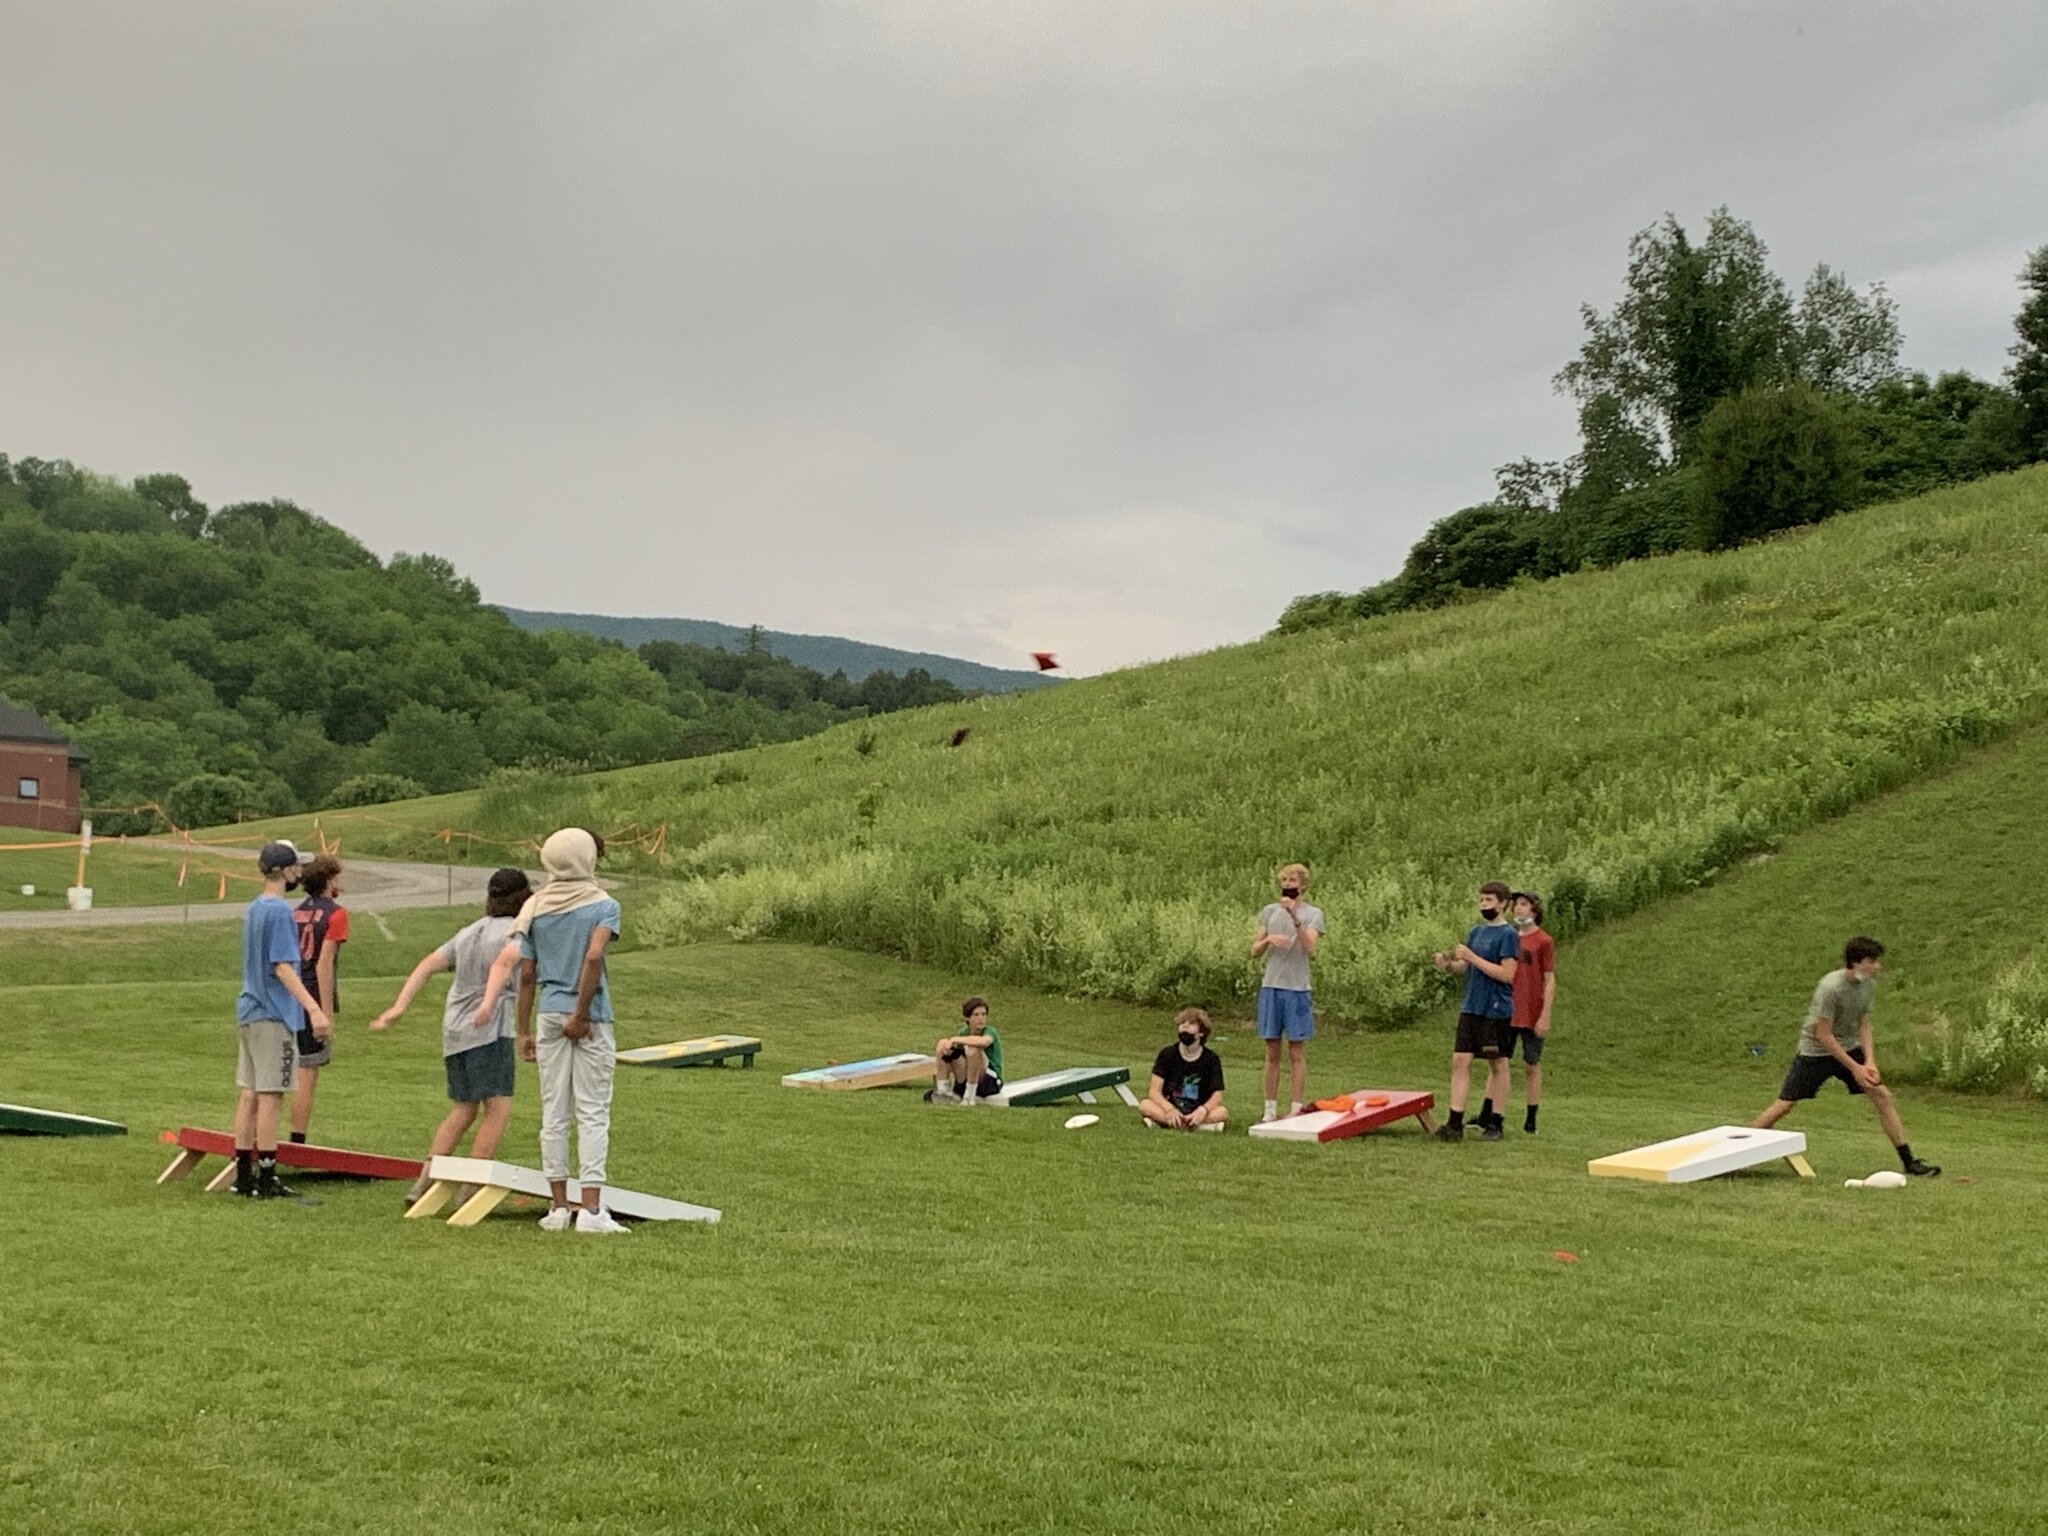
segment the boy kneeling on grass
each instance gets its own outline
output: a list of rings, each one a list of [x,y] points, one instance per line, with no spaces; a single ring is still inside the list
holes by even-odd
[[[1176,1130],[1223,1131],[1228,1116],[1224,1104],[1224,1076],[1219,1056],[1207,1046],[1212,1026],[1204,1009],[1189,1007],[1175,1015],[1176,1043],[1166,1046],[1155,1059],[1146,1096],[1140,1103],[1140,1113],[1149,1124]]]
[[[960,1006],[965,1023],[964,1033],[939,1039],[933,1048],[936,1059],[933,1088],[925,1095],[927,1103],[972,1105],[982,1098],[992,1098],[1002,1091],[1002,1048],[999,1035],[990,1023],[987,1000],[977,996],[966,999]]]
[[[233,1128],[236,1153],[235,1194],[259,1199],[292,1198],[296,1192],[277,1179],[278,1116],[285,1095],[292,1091],[297,1063],[296,1039],[302,1021],[320,1043],[330,1038],[332,1024],[301,978],[299,941],[293,911],[282,898],[300,878],[301,855],[289,841],[268,843],[257,856],[264,889],[248,906],[244,919],[242,988],[237,1000],[238,1052],[236,1083],[239,1090]]]
[[[1798,1101],[1812,1099],[1829,1079],[1842,1081],[1852,1095],[1868,1096],[1907,1176],[1934,1177],[1942,1170],[1916,1157],[1909,1146],[1891,1091],[1883,1082],[1875,1060],[1871,1005],[1885,947],[1873,938],[1858,935],[1846,942],[1843,968],[1826,974],[1818,984],[1803,1021],[1796,1054],[1776,1098],[1751,1124],[1768,1130],[1789,1113]],[[1851,1031],[1858,1037],[1855,1046],[1846,1042]]]
[[[442,1048],[450,1110],[433,1135],[427,1159],[453,1154],[460,1140],[482,1112],[471,1152],[476,1159],[494,1159],[510,1116],[515,1085],[514,1023],[515,1001],[509,989],[488,1016],[478,1009],[494,961],[511,941],[513,923],[532,890],[524,870],[501,867],[489,879],[485,914],[424,957],[410,974],[393,1004],[368,1026],[373,1031],[383,1032],[403,1016],[431,975],[443,972],[455,973],[442,1010]],[[408,1203],[418,1199],[431,1180],[424,1169],[408,1195]]]

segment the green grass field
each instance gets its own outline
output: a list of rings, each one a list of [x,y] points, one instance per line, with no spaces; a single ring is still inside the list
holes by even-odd
[[[168,1156],[153,1131],[228,1114],[235,935],[223,928],[0,935],[0,1097],[127,1119],[135,1135],[113,1141],[0,1140],[6,1284],[0,1296],[0,1530],[116,1532],[891,1531],[1911,1532],[2035,1529],[2048,1376],[2037,1289],[2048,1120],[2032,1101],[1904,1089],[1906,1126],[1945,1176],[1887,1196],[1840,1186],[1891,1161],[1869,1111],[1834,1090],[1796,1117],[1821,1177],[1807,1185],[1780,1168],[1679,1189],[1590,1180],[1587,1157],[1752,1114],[1772,1095],[1807,992],[1850,930],[1872,928],[1894,946],[1878,1006],[1880,1054],[1893,1075],[2034,938],[2028,909],[2048,848],[2038,807],[2048,736],[2035,731],[1747,862],[1726,878],[1565,945],[1542,1135],[1443,1148],[1405,1130],[1323,1150],[1144,1132],[1125,1111],[1065,1134],[1062,1111],[932,1110],[906,1090],[823,1096],[778,1087],[788,1069],[930,1043],[967,989],[991,991],[1013,1075],[1087,1060],[1143,1065],[1168,1033],[1162,1010],[1059,998],[870,956],[765,942],[626,949],[614,966],[623,1045],[731,1029],[767,1040],[755,1071],[621,1071],[614,1117],[617,1180],[723,1208],[717,1230],[646,1229],[612,1243],[538,1233],[528,1211],[468,1232],[401,1220],[395,1187],[323,1182],[317,1208],[248,1205],[150,1181]],[[323,1088],[321,1139],[410,1152],[442,1113],[433,993],[391,1037],[359,1030],[417,954],[467,914],[406,912],[349,948],[341,1054]],[[1312,1049],[1311,1089],[1442,1085],[1448,1018],[1389,1033],[1328,1029]],[[1256,1111],[1256,1045],[1237,1021],[1219,1039],[1239,1115]],[[534,1158],[535,1088],[528,1068],[507,1151]]]
[[[1317,986],[1333,1013],[1381,1026],[1445,1004],[1446,990],[1407,959],[1467,911],[1477,881],[1493,875],[1545,891],[1565,932],[1648,907],[1815,823],[1902,785],[2048,714],[2048,466],[1844,516],[1819,527],[1723,555],[1676,555],[1538,584],[1453,609],[1393,616],[1139,668],[1037,694],[893,715],[773,749],[572,779],[538,777],[467,796],[325,819],[355,852],[413,849],[444,825],[515,843],[559,823],[666,829],[671,890],[643,920],[673,937],[774,937],[866,949],[1066,992],[1146,1001],[1246,997],[1248,924],[1281,861],[1308,859],[1337,935]]]
[[[239,904],[253,895],[253,854],[246,860],[196,853],[187,858],[175,850],[98,837],[89,852],[86,878],[96,907],[177,905],[189,896],[194,905],[215,903],[219,892],[218,872],[231,870],[226,899]],[[16,845],[0,849],[0,912],[64,910],[66,889],[76,881],[77,848],[25,846],[66,842],[61,836],[0,827],[0,844]],[[188,865],[188,888],[180,888],[177,879],[181,864]],[[21,894],[24,884],[36,887],[32,897]]]

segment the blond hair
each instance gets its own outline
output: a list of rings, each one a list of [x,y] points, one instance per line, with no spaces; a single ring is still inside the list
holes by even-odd
[[[1306,866],[1298,862],[1285,865],[1277,872],[1277,880],[1284,882],[1291,876],[1295,877],[1300,884],[1304,886],[1308,883],[1309,872]]]

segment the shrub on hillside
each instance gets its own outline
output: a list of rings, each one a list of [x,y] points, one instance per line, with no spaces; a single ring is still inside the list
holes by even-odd
[[[164,812],[174,824],[182,828],[219,826],[235,822],[248,815],[260,814],[270,809],[258,787],[242,776],[201,772],[179,782],[164,797]]]
[[[1672,553],[1691,547],[1695,532],[1698,473],[1690,468],[1663,475],[1646,484],[1621,493],[1601,505],[1579,514],[1575,543],[1580,560],[1587,565],[1603,568],[1649,556]]]
[[[2023,1082],[2036,1094],[2048,1098],[2048,968],[2029,956],[2008,967],[1991,983],[1980,1014],[1959,1026],[1950,1022],[1945,1029],[1937,1078],[1944,1086],[1967,1091],[1987,1091]]]
[[[1698,476],[1696,543],[1706,549],[1729,548],[1775,532],[1818,522],[1856,501],[1860,484],[1855,436],[1843,410],[1830,396],[1806,384],[1750,389],[1720,401],[1701,423],[1694,462]]]
[[[337,785],[327,799],[324,809],[340,809],[388,803],[424,797],[428,792],[426,787],[414,779],[397,774],[374,772],[354,776]]]

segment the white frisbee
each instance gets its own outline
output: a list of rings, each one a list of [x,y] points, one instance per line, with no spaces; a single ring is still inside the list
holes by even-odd
[[[1064,1128],[1068,1130],[1080,1129],[1097,1124],[1100,1117],[1094,1114],[1082,1113],[1069,1117],[1064,1123]]]

